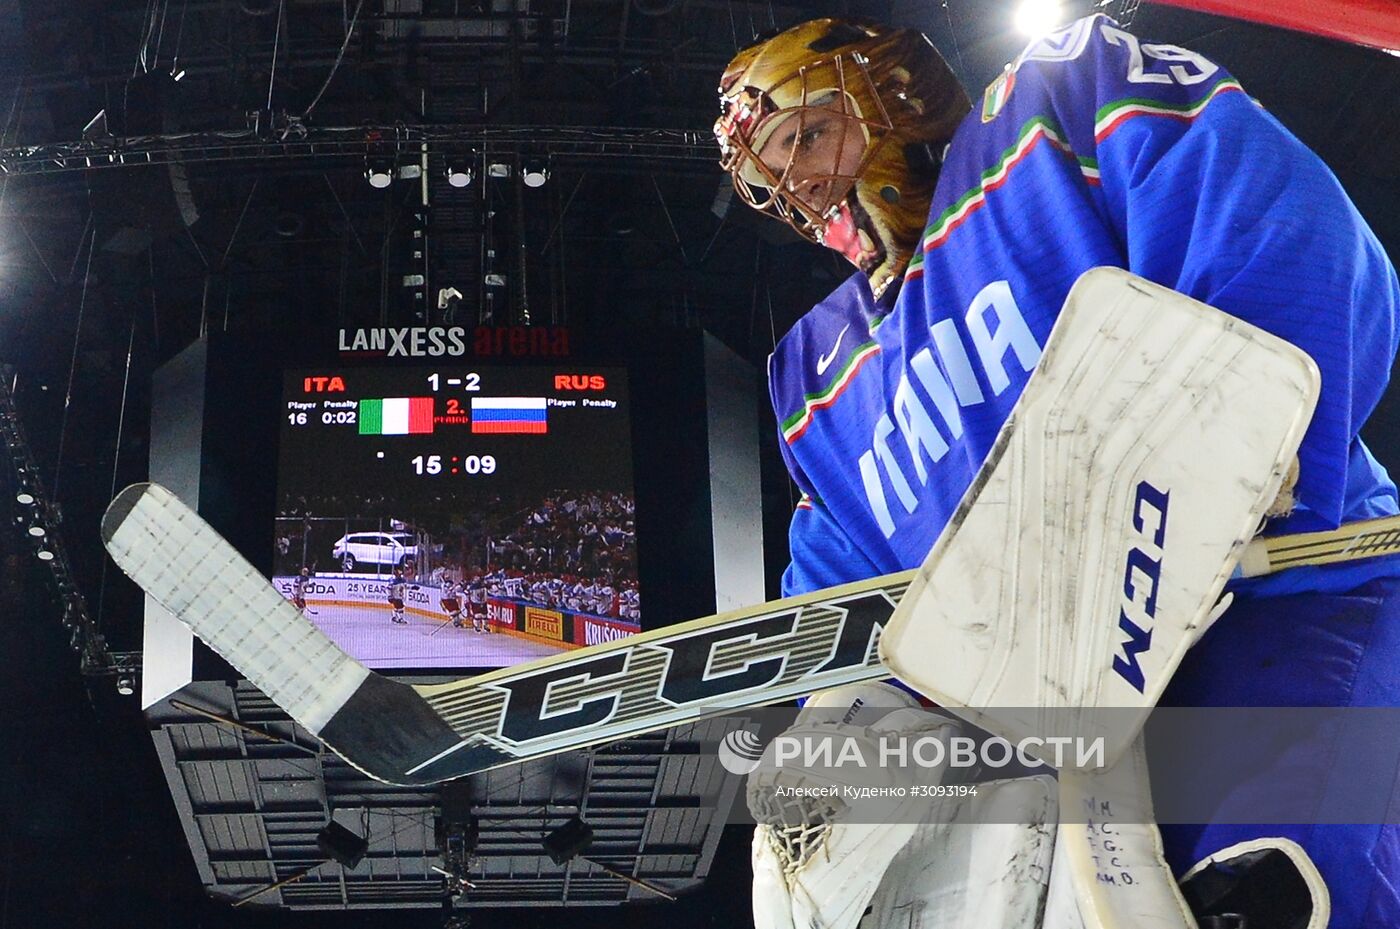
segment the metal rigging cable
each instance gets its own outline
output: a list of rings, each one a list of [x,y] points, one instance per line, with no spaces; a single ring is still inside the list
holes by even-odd
[[[83,280],[69,373],[62,414],[52,490],[52,496],[56,502],[59,498],[59,487],[68,422],[68,418],[73,392],[86,299],[96,236],[95,226],[90,236],[88,254]]]
[[[330,71],[317,93],[302,115],[302,119],[309,117],[311,113],[332,81],[343,59],[351,39],[364,2],[364,0],[359,0],[347,27],[344,39]]]

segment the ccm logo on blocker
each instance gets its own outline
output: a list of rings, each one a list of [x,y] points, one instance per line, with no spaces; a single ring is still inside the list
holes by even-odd
[[[1123,592],[1124,602],[1120,612],[1119,627],[1129,638],[1120,645],[1121,653],[1114,655],[1112,665],[1115,672],[1141,694],[1145,689],[1145,677],[1139,662],[1139,655],[1151,649],[1152,625],[1155,616],[1167,519],[1169,493],[1160,490],[1143,480],[1137,486],[1133,508],[1132,525],[1142,539],[1130,549],[1126,561]]]

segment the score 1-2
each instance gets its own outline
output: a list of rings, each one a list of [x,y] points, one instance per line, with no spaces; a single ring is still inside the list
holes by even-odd
[[[470,475],[494,473],[498,464],[493,455],[470,455],[463,457],[451,456],[445,464],[442,455],[414,456],[411,462],[416,474],[439,475],[445,470],[452,475],[463,472]]]
[[[450,378],[442,379],[436,371],[427,378],[432,390],[436,393],[440,388],[441,384],[445,384],[449,387],[459,387],[463,390],[473,392],[480,390],[480,375],[476,372],[468,372],[459,378]]]

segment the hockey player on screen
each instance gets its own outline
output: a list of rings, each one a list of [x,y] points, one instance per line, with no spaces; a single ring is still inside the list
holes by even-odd
[[[487,606],[487,587],[483,578],[478,575],[473,577],[467,588],[467,595],[472,621],[473,631],[487,635],[491,632]]]
[[[453,628],[462,628],[464,624],[462,615],[463,611],[462,595],[463,589],[459,579],[452,579],[447,581],[441,595],[441,604],[444,610],[449,615]]]
[[[316,611],[308,610],[305,594],[312,575],[309,567],[303,566],[298,575],[293,578],[292,585],[292,600],[297,609],[305,615],[314,615]]]
[[[1083,19],[1032,43],[973,104],[927,39],[912,31],[826,20],[801,25],[740,52],[723,74],[716,137],[740,198],[849,259],[860,270],[798,321],[776,347],[769,364],[770,395],[780,426],[780,448],[802,496],[792,519],[784,596],[920,565],[966,491],[1034,367],[1072,282],[1095,265],[1122,267],[1255,324],[1303,348],[1322,369],[1322,396],[1303,443],[1291,499],[1281,496],[1265,534],[1306,531],[1397,512],[1395,485],[1357,436],[1384,389],[1395,353],[1400,286],[1385,253],[1330,171],[1215,63],[1184,48],[1141,41],[1104,16]],[[1232,585],[1235,603],[1186,656],[1162,703],[1191,706],[1400,706],[1400,562],[1387,558],[1291,571]],[[1299,926],[1400,926],[1400,833],[1395,825],[1235,825],[1162,826],[1167,859],[1177,876],[1210,856],[1233,861],[1249,841],[1284,848],[1300,874],[1322,876],[1296,904]],[[755,919],[761,929],[807,920],[818,895],[873,899],[876,913],[920,912],[930,901],[933,862],[900,862],[918,838],[869,836],[855,865],[839,866],[769,823],[755,836]],[[807,704],[843,708],[855,723],[861,706],[908,707],[900,725],[933,728],[943,723],[895,686],[867,685],[820,694]],[[1304,786],[1302,810],[1325,805],[1330,754],[1316,751],[1288,775]],[[1253,758],[1238,760],[1243,791],[1266,791],[1285,774]],[[865,907],[817,920],[825,929],[852,929]]]
[[[392,609],[391,622],[398,624],[406,624],[406,620],[404,615],[407,584],[404,578],[404,572],[402,568],[395,568],[388,589],[387,599]]]

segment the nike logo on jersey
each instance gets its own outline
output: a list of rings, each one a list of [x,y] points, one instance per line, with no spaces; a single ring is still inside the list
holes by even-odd
[[[829,354],[819,355],[816,366],[816,372],[818,376],[824,375],[835,359],[841,343],[849,327],[848,323],[840,332]]]

